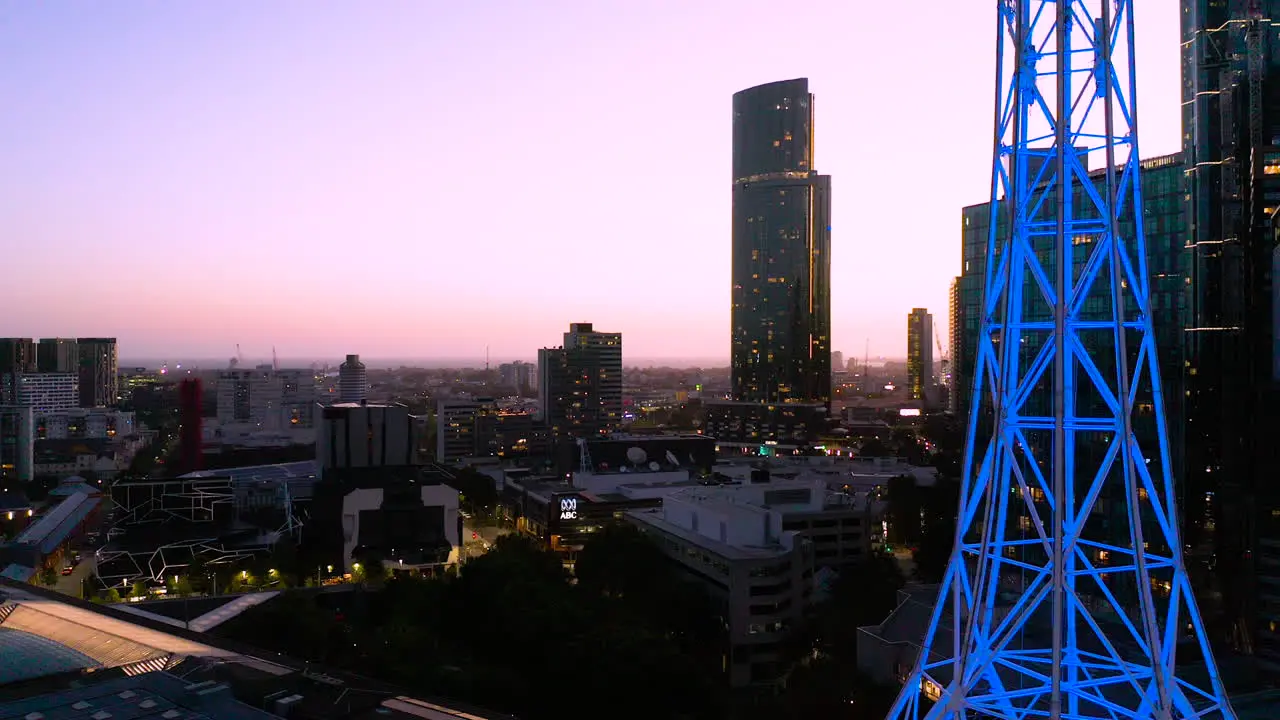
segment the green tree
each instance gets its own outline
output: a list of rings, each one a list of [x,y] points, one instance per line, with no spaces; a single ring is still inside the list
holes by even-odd
[[[118,603],[122,601],[122,599],[118,591],[114,588],[109,588],[104,594],[105,601],[109,603]]]
[[[954,545],[957,515],[959,511],[960,482],[942,477],[931,487],[921,489],[921,538],[913,553],[916,579],[926,583],[941,582]]]
[[[370,550],[357,550],[355,561],[353,565],[352,576],[353,581],[360,584],[379,588],[388,577],[388,572],[384,559],[377,552]]]
[[[581,587],[589,592],[608,596],[623,597],[635,595],[647,596],[651,594],[655,579],[666,575],[669,570],[666,559],[638,529],[628,524],[612,524],[606,526],[586,543],[575,561],[575,575]]]
[[[131,597],[144,598],[150,594],[146,583],[141,580],[137,580],[132,584],[130,593]]]
[[[57,584],[59,573],[54,567],[46,565],[41,570],[39,574],[39,580],[41,584],[51,587]]]
[[[497,504],[498,494],[494,479],[470,467],[463,467],[453,472],[455,477],[446,483],[460,493],[459,501],[462,508],[476,516],[486,516],[491,515]]]
[[[831,586],[829,596],[813,609],[808,632],[813,647],[819,654],[856,665],[857,628],[881,623],[898,605],[898,592],[906,583],[897,562],[893,557],[882,554],[874,554],[843,568]]]
[[[890,449],[882,440],[877,437],[871,437],[862,442],[858,451],[858,455],[863,457],[872,458],[887,457],[891,455]]]
[[[191,595],[193,590],[189,575],[178,576],[177,580],[173,585],[173,591],[180,597],[187,597]]]
[[[278,578],[291,586],[296,585],[298,578],[308,574],[308,568],[303,567],[297,545],[292,536],[285,534],[280,537],[272,548],[270,561],[268,570],[275,570]]]
[[[921,525],[922,495],[914,477],[908,475],[891,478],[888,483],[887,498],[888,539],[891,543],[913,545],[920,540]]]

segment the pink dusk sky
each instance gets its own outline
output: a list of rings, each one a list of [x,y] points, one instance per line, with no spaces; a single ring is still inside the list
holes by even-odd
[[[1,336],[118,336],[122,357],[229,357],[239,342],[248,356],[335,357],[350,351],[370,357],[482,358],[486,344],[494,357],[531,357],[578,320],[623,333],[627,358],[727,358],[729,336],[731,95],[759,83],[806,76],[816,97],[816,168],[833,176],[833,348],[854,355],[904,356],[906,315],[912,307],[929,307],[945,343],[948,285],[960,268],[960,208],[985,200],[989,180],[995,0],[830,1],[724,0],[415,0],[118,0],[98,2],[0,0],[0,270]],[[1143,156],[1179,150],[1179,8],[1173,0],[1137,0]]]

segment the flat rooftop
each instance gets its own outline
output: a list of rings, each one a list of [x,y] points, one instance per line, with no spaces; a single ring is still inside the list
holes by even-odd
[[[695,545],[730,560],[768,559],[787,555],[791,551],[781,546],[760,547],[732,545],[701,534],[668,521],[664,518],[662,509],[652,509],[627,511],[626,516],[636,523],[646,525],[679,538],[690,544]]]
[[[210,683],[191,683],[166,672],[152,672],[88,684],[0,704],[0,720],[32,719],[49,720],[251,720],[268,720],[277,716],[237,701],[224,686]]]

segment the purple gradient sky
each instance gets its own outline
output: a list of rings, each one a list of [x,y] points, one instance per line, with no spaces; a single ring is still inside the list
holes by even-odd
[[[865,0],[808,1],[791,13],[774,0],[418,1],[213,0],[96,2],[0,0],[0,230],[3,234],[2,335],[117,335],[123,357],[228,357],[240,342],[249,356],[326,357],[352,351],[375,357],[482,358],[487,343],[495,357],[531,357],[577,320],[624,333],[627,357],[728,358],[731,94],[754,84],[806,75],[817,98],[817,169],[833,176],[834,350],[904,356],[906,313],[914,306],[929,307],[945,339],[948,282],[958,272],[960,207],[984,200],[989,173],[994,1],[914,0],[890,12]],[[1137,3],[1144,156],[1176,151],[1179,144],[1178,5],[1159,0]]]

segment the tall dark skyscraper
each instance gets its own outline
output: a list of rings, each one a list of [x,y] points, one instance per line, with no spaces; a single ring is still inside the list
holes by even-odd
[[[34,372],[36,368],[36,359],[35,346],[31,338],[0,338],[0,403],[14,402],[15,395],[14,378],[16,374]]]
[[[115,338],[79,338],[77,342],[78,350],[80,407],[114,407],[118,402],[118,358]]]
[[[932,390],[934,370],[933,350],[934,346],[933,317],[925,308],[914,308],[908,316],[907,331],[907,353],[908,393],[911,400],[927,401]]]
[[[1273,282],[1277,262],[1274,218],[1280,194],[1280,0],[1183,0],[1183,134],[1187,168],[1185,183],[1189,223],[1186,240],[1191,281],[1187,286],[1186,381],[1186,541],[1195,551],[1216,561],[1213,593],[1219,603],[1206,605],[1206,619],[1215,640],[1228,642],[1236,651],[1255,656],[1263,669],[1280,676],[1280,488],[1276,482],[1278,413],[1277,332]]]
[[[47,373],[79,373],[79,361],[78,346],[75,339],[57,338],[41,338],[37,346],[37,360],[38,372]]]
[[[774,404],[789,403],[829,403],[831,395],[830,300],[830,176],[819,175],[814,168],[814,101],[805,78],[760,85],[733,95],[732,341],[732,392],[734,401]]]

